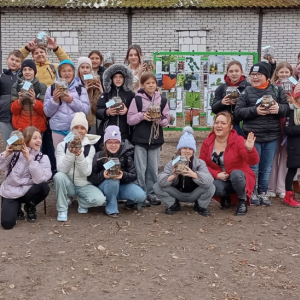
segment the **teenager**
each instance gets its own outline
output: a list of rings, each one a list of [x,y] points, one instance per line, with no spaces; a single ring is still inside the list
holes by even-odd
[[[93,71],[97,73],[100,77],[101,83],[103,87],[103,76],[104,72],[106,69],[103,65],[102,67],[103,60],[103,56],[101,52],[97,50],[93,50],[89,53],[88,57],[91,61],[92,63],[92,67]]]

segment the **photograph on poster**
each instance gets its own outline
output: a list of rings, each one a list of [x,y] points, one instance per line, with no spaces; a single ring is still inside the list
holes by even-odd
[[[186,74],[187,73],[200,73],[201,67],[201,56],[186,56],[185,58],[185,62],[184,66]]]
[[[199,92],[200,90],[200,74],[178,74],[177,77],[177,87],[184,87],[182,88],[186,91],[190,91]]]
[[[177,64],[177,56],[173,55],[169,55],[165,56],[162,56],[162,72],[167,72],[167,73],[171,72],[176,72]],[[172,71],[171,70],[172,68]]]
[[[200,124],[200,109],[192,109],[186,108],[185,111],[185,126],[199,126]]]
[[[185,71],[185,66],[184,68],[185,64],[185,58],[183,57],[178,57],[177,66],[177,72],[180,73],[184,73]]]
[[[225,56],[221,56],[215,55],[217,56],[209,56],[209,73],[212,74],[223,74],[225,70]]]
[[[224,75],[220,74],[209,74],[208,77],[208,89],[211,90],[209,89],[214,89],[214,90],[219,86],[225,82],[224,79]]]
[[[157,74],[155,75],[158,83],[158,87],[162,87],[163,84],[162,79],[162,74]]]
[[[177,114],[177,113],[176,109],[170,109],[170,119],[169,126],[176,126]]]
[[[162,88],[165,90],[171,90],[172,88],[176,88],[177,79],[177,75],[175,74],[163,74],[162,77]]]
[[[177,105],[176,112],[178,113],[182,113],[183,111],[183,107],[182,103],[184,103],[180,100],[177,100]]]
[[[169,98],[169,105],[170,109],[175,109],[176,111],[177,107],[177,99],[173,98]]]
[[[231,56],[231,61],[239,61],[241,64],[244,71],[245,72],[247,73],[248,67],[248,56]]]
[[[200,93],[192,92],[186,92],[185,99],[185,107],[194,108],[199,108],[200,110],[201,100],[201,95]]]

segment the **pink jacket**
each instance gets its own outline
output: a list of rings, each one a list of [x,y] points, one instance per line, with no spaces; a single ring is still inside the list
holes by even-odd
[[[27,161],[21,152],[19,158],[11,172],[1,185],[0,190],[0,196],[10,199],[15,199],[24,196],[27,192],[33,185],[48,181],[52,177],[51,167],[49,159],[47,155],[43,155],[40,161],[34,161],[36,156],[40,152],[29,148],[31,160]],[[0,170],[5,170],[6,176],[8,171],[11,161],[14,155],[12,154],[4,159],[4,152],[0,154]]]
[[[143,102],[142,112],[138,112],[135,97],[132,101],[128,111],[127,117],[127,121],[130,126],[133,126],[139,123],[144,120],[143,116],[144,112],[146,112],[148,107],[151,102],[157,103],[161,104],[161,94],[157,91],[153,94],[152,100],[149,99],[146,94],[142,93],[138,89],[136,96],[138,96],[142,97],[142,104]],[[170,111],[168,103],[167,103],[164,108],[164,109],[162,113],[162,117],[159,123],[160,127],[164,127],[168,126],[170,119]]]

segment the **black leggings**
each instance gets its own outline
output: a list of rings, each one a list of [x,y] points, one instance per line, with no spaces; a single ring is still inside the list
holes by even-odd
[[[288,171],[286,175],[285,182],[285,187],[286,191],[293,191],[293,187],[292,189],[293,184],[293,180],[297,172],[298,168],[288,168]]]
[[[14,199],[10,199],[2,197],[1,223],[1,226],[5,229],[9,229],[13,228],[16,224],[17,216],[19,208],[21,203],[26,203],[31,202],[36,205],[43,201],[47,197],[49,193],[50,189],[47,183],[43,181],[43,183],[33,185],[27,192],[24,196]]]

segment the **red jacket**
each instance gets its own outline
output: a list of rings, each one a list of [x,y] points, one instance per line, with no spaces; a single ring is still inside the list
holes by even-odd
[[[23,131],[26,127],[30,126],[34,126],[40,130],[41,132],[45,132],[47,128],[46,121],[46,117],[44,113],[43,107],[43,103],[39,100],[36,100],[36,104],[33,108],[33,106],[29,107],[28,105],[24,105],[19,106],[18,99],[11,104],[11,111],[13,115],[12,120],[12,124],[15,129]],[[30,111],[31,108],[31,113]]]
[[[244,145],[245,141],[243,137],[238,135],[234,129],[230,133],[228,139],[228,143],[224,155],[224,164],[226,173],[231,174],[232,171],[236,170],[240,170],[245,173],[246,181],[246,192],[248,199],[247,198],[249,206],[251,197],[255,184],[255,175],[249,165],[256,165],[259,161],[259,156],[255,147],[254,147],[252,151],[248,151]],[[213,177],[217,180],[218,173],[223,172],[222,168],[215,163],[211,160],[212,152],[213,151],[215,138],[216,136],[214,132],[211,132],[207,138],[203,142],[200,153],[200,159],[206,162],[208,169]],[[237,204],[238,200],[236,193],[232,199],[231,204]],[[220,197],[213,197],[218,201],[220,202]]]

